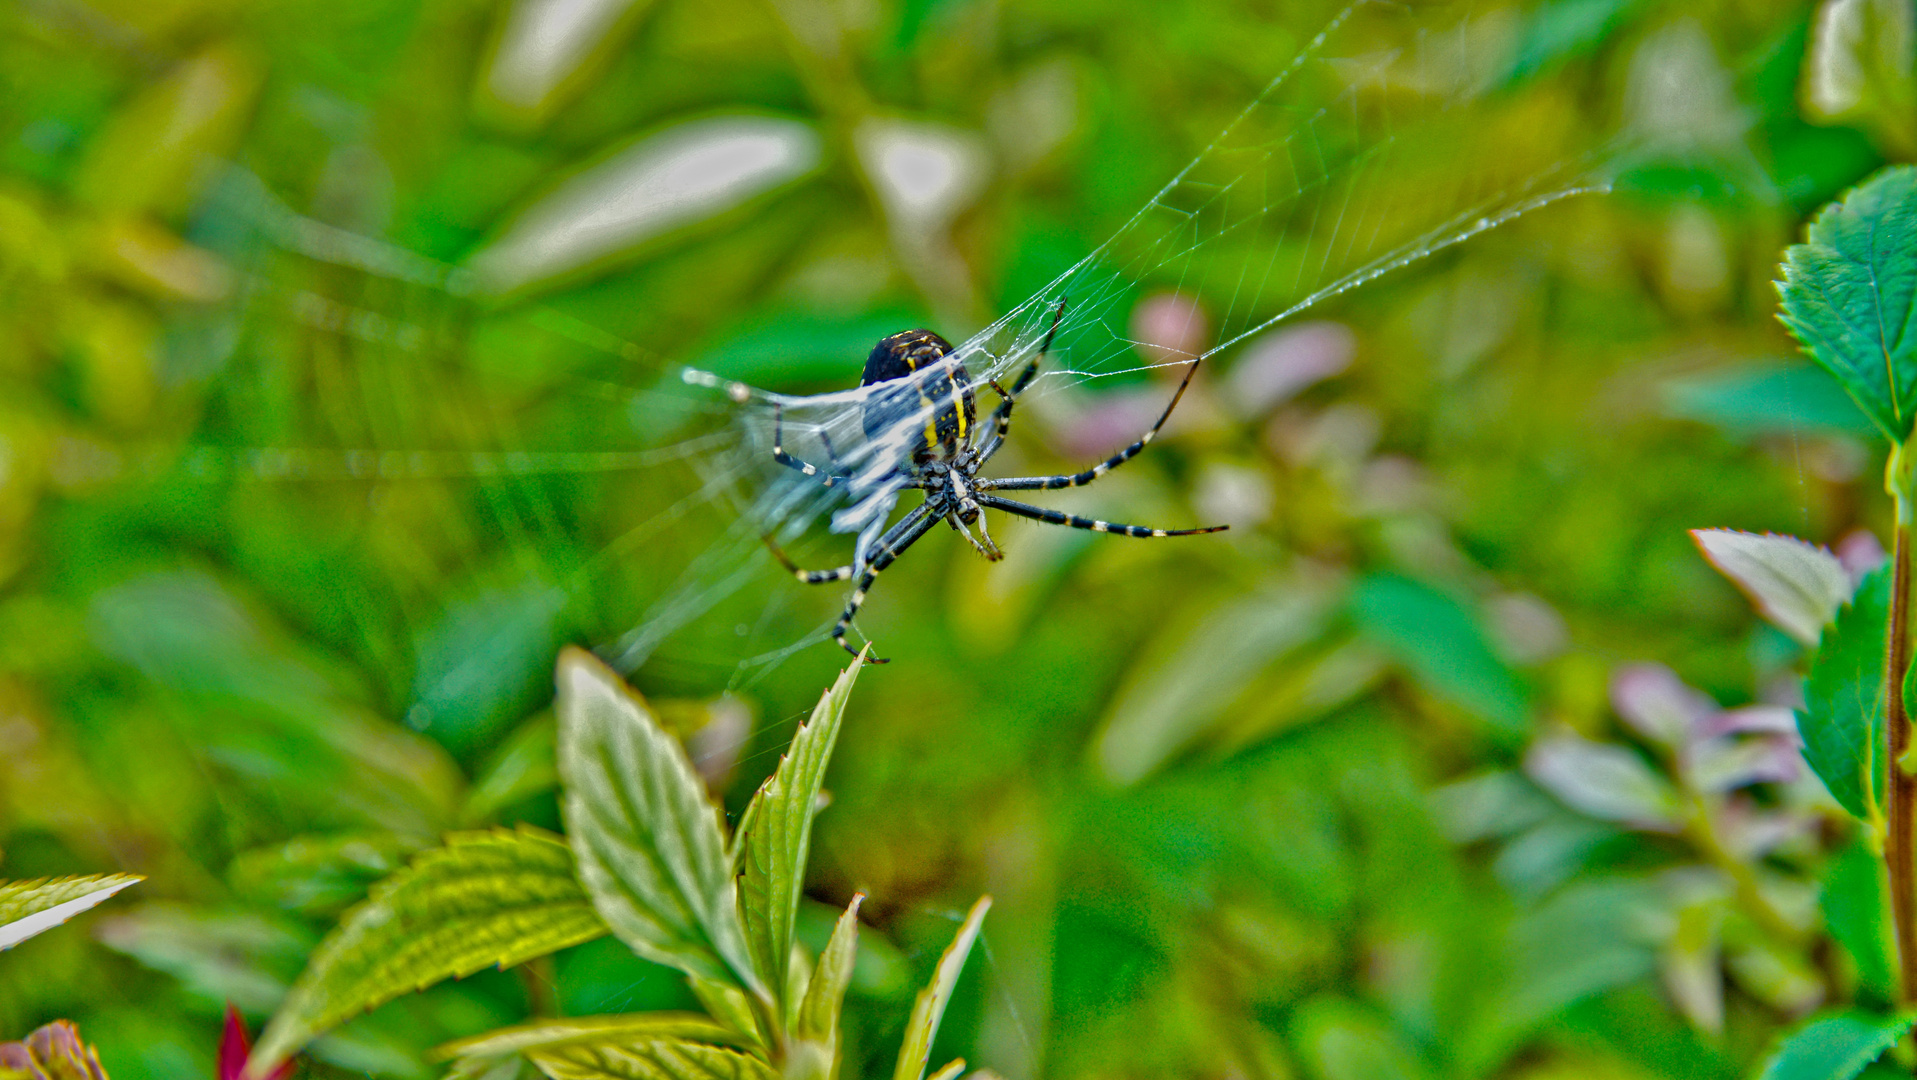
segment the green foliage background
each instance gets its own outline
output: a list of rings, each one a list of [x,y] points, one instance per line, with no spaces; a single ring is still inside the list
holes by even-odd
[[[338,912],[448,829],[558,822],[548,715],[555,651],[624,632],[722,521],[711,503],[665,530],[642,527],[684,479],[659,468],[476,472],[409,463],[383,479],[353,477],[339,450],[620,452],[649,445],[628,404],[680,361],[795,390],[848,386],[877,336],[924,322],[959,337],[1103,238],[1213,135],[1333,13],[1317,3],[681,2],[632,3],[545,107],[517,112],[486,96],[481,77],[507,17],[480,0],[32,2],[0,15],[0,877],[131,871],[150,879],[87,917],[0,955],[0,1038],[71,1016],[116,1078],[210,1076],[222,1002],[268,1015]],[[1487,234],[1313,312],[1356,332],[1353,368],[1250,423],[1210,410],[1071,508],[1152,523],[1193,523],[1222,478],[1269,494],[1270,514],[1223,537],[1158,544],[1001,526],[1011,560],[993,567],[938,533],[887,575],[860,624],[895,662],[860,679],[832,765],[799,932],[816,950],[854,890],[867,892],[847,1072],[884,1069],[924,977],[978,892],[998,901],[934,1053],[1022,1075],[1731,1077],[1747,1067],[1795,1009],[1733,982],[1717,1031],[1674,1012],[1659,965],[1679,938],[1627,918],[1661,871],[1692,862],[1684,837],[1629,831],[1549,805],[1553,829],[1520,854],[1448,828],[1428,792],[1489,769],[1511,769],[1547,727],[1619,739],[1605,687],[1619,664],[1657,660],[1728,706],[1771,692],[1803,658],[1698,557],[1685,529],[1718,525],[1832,542],[1886,522],[1873,431],[1796,352],[1774,316],[1776,260],[1814,208],[1907,149],[1905,100],[1812,117],[1800,103],[1814,5],[1553,0],[1497,12],[1512,93],[1570,131],[1610,130],[1642,65],[1700,56],[1723,140]],[[675,121],[743,107],[812,121],[829,147],[820,176],[514,301],[485,304],[288,254],[271,207],[452,264],[557,179]],[[768,563],[722,636],[663,651],[631,679],[694,739],[750,712],[708,777],[735,815],[845,656],[820,644],[724,698],[740,655],[794,642],[836,612],[839,594],[795,588]],[[391,1003],[314,1046],[315,1074],[431,1075],[423,1049],[528,1015],[698,1007],[682,979],[602,938],[516,972],[487,972]],[[987,133],[995,165],[952,237],[970,291],[928,286],[848,159],[857,118],[874,109]],[[1844,840],[1837,816],[1765,871],[1811,884]],[[1014,436],[1021,468],[1076,468],[1039,418]],[[1827,948],[1811,974],[1831,1001],[1871,994]],[[275,480],[274,449],[308,449],[317,480]]]

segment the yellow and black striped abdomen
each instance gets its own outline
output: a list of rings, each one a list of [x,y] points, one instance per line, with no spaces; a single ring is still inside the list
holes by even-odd
[[[869,440],[899,432],[899,425],[909,423],[912,430],[904,433],[910,442],[912,461],[922,464],[935,458],[952,458],[976,422],[975,402],[967,371],[959,362],[946,360],[953,346],[931,330],[919,329],[898,333],[881,340],[868,357],[860,386],[882,385],[865,403],[861,422]]]

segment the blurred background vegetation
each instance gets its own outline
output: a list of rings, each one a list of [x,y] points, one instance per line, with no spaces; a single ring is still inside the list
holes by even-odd
[[[787,390],[847,387],[878,336],[921,323],[960,339],[1105,237],[1211,138],[1335,12],[1330,3],[909,0],[288,0],[19,0],[0,17],[0,877],[133,870],[151,879],[90,915],[0,955],[0,1039],[70,1016],[116,1078],[211,1076],[223,1002],[262,1019],[341,910],[444,829],[524,820],[556,829],[548,704],[558,646],[615,642],[677,583],[729,512],[712,499],[679,504],[700,452],[662,449],[649,392],[684,362]],[[1773,317],[1777,254],[1821,202],[1914,147],[1908,2],[1550,0],[1479,7],[1501,95],[1534,95],[1568,126],[1611,131],[1639,86],[1675,86],[1701,150],[1489,233],[1329,303],[1257,343],[1269,375],[1249,417],[1224,383],[1253,347],[1222,355],[1150,455],[1060,507],[1151,524],[1233,523],[1225,537],[1147,544],[1005,523],[1000,566],[938,535],[889,573],[860,622],[894,664],[861,678],[832,771],[810,890],[814,945],[854,889],[870,894],[847,1073],[882,1069],[922,979],[976,892],[998,898],[937,1053],[1022,1076],[1737,1076],[1785,1023],[1823,1002],[1885,1000],[1882,947],[1818,904],[1820,880],[1874,870],[1791,749],[1730,718],[1793,702],[1803,646],[1761,622],[1695,552],[1687,528],[1778,529],[1832,545],[1861,573],[1885,524],[1875,444],[1833,384],[1800,360]],[[843,597],[796,587],[765,571],[707,622],[719,630],[662,648],[631,679],[682,725],[715,791],[735,814],[845,655],[823,643],[749,672],[738,661],[815,632]],[[604,939],[517,972],[491,972],[391,1003],[312,1048],[314,1075],[432,1076],[425,1048],[528,1015],[696,1007],[679,977]],[[552,257],[480,260],[539,224],[526,208],[617,165],[637,140],[711,122],[776,123],[798,165],[731,202]],[[1132,436],[1099,420],[1167,392],[1141,377],[1058,409],[1039,398],[997,471],[1079,468]],[[936,213],[910,218],[872,161],[875,130],[946,165]],[[1155,311],[1204,312],[1217,298],[1155,295],[1139,305],[1133,333],[1150,342]]]

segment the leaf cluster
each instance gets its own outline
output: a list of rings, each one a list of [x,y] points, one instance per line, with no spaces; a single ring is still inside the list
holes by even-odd
[[[452,834],[372,889],[316,950],[254,1049],[246,1075],[260,1078],[328,1028],[399,995],[488,967],[506,968],[611,933],[638,955],[682,971],[709,1014],[665,1013],[542,1019],[449,1044],[438,1051],[462,1075],[476,1075],[519,1055],[555,1080],[661,1077],[677,1080],[758,1080],[781,1076],[832,1080],[840,1064],[840,1016],[856,953],[860,897],[854,896],[815,962],[795,940],[795,923],[823,780],[862,659],[846,669],[819,701],[772,776],[760,787],[730,839],[686,751],[645,701],[591,654],[568,648],[557,664],[557,755],[566,827],[564,838],[529,827]],[[908,1021],[896,1080],[923,1080],[934,1035],[990,904],[981,898],[962,925]]]

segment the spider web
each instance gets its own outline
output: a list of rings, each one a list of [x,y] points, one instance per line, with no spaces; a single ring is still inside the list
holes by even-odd
[[[978,398],[980,420],[1027,366],[1038,362],[1040,372],[1021,400],[1115,375],[1209,360],[1310,308],[1525,214],[1575,195],[1608,190],[1605,165],[1619,156],[1585,143],[1558,118],[1541,116],[1535,101],[1498,92],[1506,55],[1492,44],[1505,24],[1466,5],[1407,5],[1361,0],[1341,10],[1229,125],[1109,238],[1023,302],[955,347],[944,369]],[[759,533],[788,543],[825,521],[832,532],[857,534],[850,565],[863,571],[909,480],[900,467],[924,440],[931,414],[952,405],[942,394],[871,433],[868,418],[886,384],[806,397],[773,394],[701,371],[685,370],[686,383],[719,392],[738,406],[732,473],[739,479],[741,512]],[[1124,328],[1134,300],[1156,289],[1196,298],[1212,310],[1218,332],[1202,350],[1141,364],[1151,345],[1128,338]],[[775,446],[837,478],[832,484],[774,463]],[[622,641],[621,662],[641,661],[654,637],[645,627]],[[1056,322],[1051,350],[1039,355]]]
[[[442,602],[434,581],[500,573],[498,550],[551,594],[532,608],[583,604],[605,634],[599,651],[621,671],[669,660],[697,675],[728,670],[736,687],[825,638],[827,626],[740,660],[739,638],[757,638],[801,592],[763,550],[765,536],[787,543],[816,531],[854,534],[851,561],[862,566],[903,493],[899,466],[926,428],[922,411],[866,432],[873,387],[805,397],[777,395],[677,366],[568,314],[558,300],[497,319],[462,298],[458,268],[300,217],[243,172],[228,180],[225,217],[248,233],[225,247],[246,252],[241,317],[181,331],[204,336],[207,354],[234,358],[220,376],[218,443],[198,445],[175,462],[132,460],[140,470],[174,468],[214,480],[303,482],[326,493],[300,510],[364,519],[382,487],[451,481],[420,502],[444,501],[449,536],[418,523],[418,575],[394,583],[401,617],[425,621]],[[1507,12],[1358,0],[1335,16],[1218,135],[1110,237],[1031,296],[959,344],[951,357],[986,411],[1032,361],[1056,318],[1057,338],[1022,401],[1153,367],[1230,358],[1235,347],[1299,313],[1539,207],[1603,187],[1617,148],[1579,131],[1561,105],[1498,89],[1508,67]],[[1124,328],[1136,298],[1166,288],[1204,302],[1218,330],[1194,356],[1148,361]],[[775,418],[790,454],[850,474],[830,487],[774,462]],[[590,356],[540,367],[500,361],[523,352],[580,352]],[[612,507],[589,546],[580,541],[582,503]],[[748,584],[781,581],[752,597]]]

